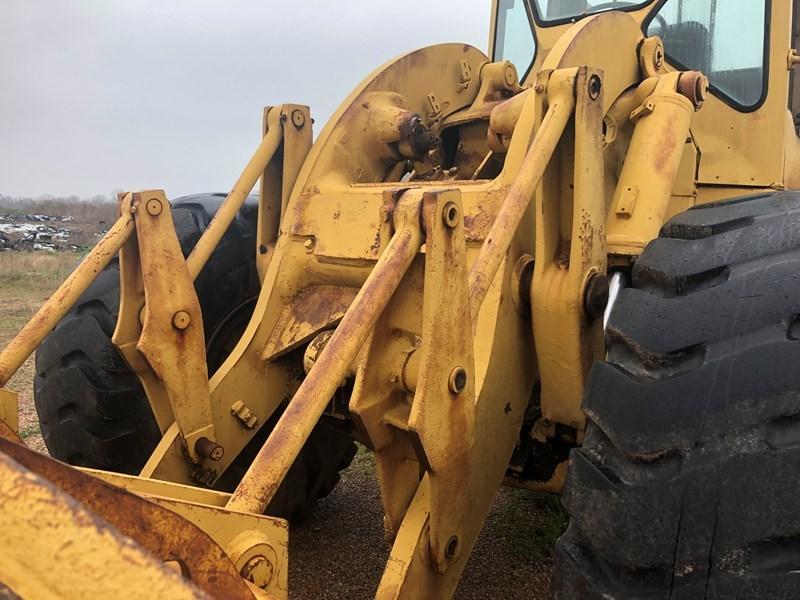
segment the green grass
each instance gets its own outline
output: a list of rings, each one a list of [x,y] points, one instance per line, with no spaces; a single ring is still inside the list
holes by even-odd
[[[522,489],[508,488],[505,493],[508,497],[503,506],[502,535],[510,542],[515,558],[528,561],[548,560],[552,559],[555,542],[565,532],[568,522],[568,514],[561,504],[560,497],[547,494],[541,494]],[[519,523],[536,522],[536,526],[526,527],[519,527]]]
[[[19,434],[20,438],[24,440],[33,436],[37,436],[41,435],[41,431],[38,423],[20,429]]]

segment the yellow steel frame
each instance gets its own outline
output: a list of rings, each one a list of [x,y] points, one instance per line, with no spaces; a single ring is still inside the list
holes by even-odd
[[[536,29],[541,50],[529,86],[523,90],[511,63],[493,63],[471,46],[448,44],[412,52],[376,70],[349,96],[313,145],[309,109],[298,105],[276,106],[265,111],[263,140],[190,257],[182,260],[165,193],[156,190],[122,195],[119,221],[0,356],[1,387],[118,251],[121,265],[121,305],[114,341],[143,383],[164,437],[138,477],[78,471],[29,454],[14,443],[16,395],[0,388],[0,438],[0,481],[25,482],[26,497],[15,511],[36,513],[39,500],[107,519],[115,547],[128,544],[137,575],[175,598],[209,585],[208,568],[233,575],[228,597],[287,596],[286,522],[261,516],[343,379],[354,381],[349,410],[359,438],[374,452],[392,553],[376,595],[381,598],[449,597],[454,590],[518,438],[536,380],[541,383],[541,412],[534,432],[546,440],[560,423],[581,436],[584,420],[580,405],[590,364],[604,353],[599,308],[608,265],[628,266],[676,207],[718,197],[706,184],[778,187],[791,184],[785,165],[795,164],[792,143],[773,144],[785,128],[786,76],[775,67],[781,44],[772,44],[770,94],[758,117],[764,127],[727,169],[718,140],[736,133],[751,117],[731,114],[706,92],[707,80],[699,73],[678,73],[659,60],[660,40],[644,38],[640,25],[653,4],[637,11],[602,13],[568,26]],[[201,312],[192,284],[258,179],[262,178],[256,256],[262,287],[251,321],[234,350],[215,374],[206,372]],[[469,179],[428,168],[428,141],[457,128],[463,133],[456,152],[481,152]],[[279,407],[283,413],[236,490],[229,495],[208,490]],[[19,571],[37,569],[6,549],[7,563],[0,562],[0,580],[62,594],[52,579],[20,584]],[[192,556],[170,557],[175,537],[201,540],[212,557],[191,572]],[[154,526],[135,528],[96,498],[115,498]],[[86,556],[95,557],[102,534],[64,517],[64,527],[85,538]],[[772,2],[774,37],[786,33],[786,2]],[[558,492],[565,476],[563,463],[537,488]],[[306,346],[314,349],[304,378],[291,363]],[[151,557],[177,562],[183,581]],[[502,167],[491,177],[480,176],[498,156]]]

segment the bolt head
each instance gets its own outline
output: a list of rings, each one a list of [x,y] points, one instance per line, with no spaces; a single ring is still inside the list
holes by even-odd
[[[218,461],[222,459],[224,455],[224,448],[220,445],[205,437],[200,437],[195,444],[195,451],[202,457],[210,459],[214,461]]]
[[[273,576],[274,568],[272,564],[267,558],[262,555],[257,555],[248,560],[241,570],[241,575],[250,582],[262,589],[267,588]]]
[[[459,366],[459,367],[454,368],[449,377],[448,383],[450,391],[455,394],[461,394],[466,387],[468,379],[467,372],[464,368]]]
[[[588,89],[589,95],[592,100],[596,100],[599,96],[602,88],[602,82],[600,78],[597,74],[593,74],[589,79],[588,85]]]
[[[176,312],[173,316],[172,323],[175,328],[179,330],[183,330],[187,329],[191,322],[191,318],[188,312],[183,310],[181,310]]]
[[[152,198],[146,201],[146,210],[149,215],[153,216],[157,216],[162,213],[163,208],[162,204],[157,198]]]
[[[460,211],[457,204],[453,201],[445,203],[442,212],[442,218],[445,225],[449,228],[455,228],[459,222],[460,216]]]
[[[653,55],[653,64],[654,68],[658,71],[662,68],[664,59],[664,50],[662,45],[658,44],[654,50]]]
[[[306,250],[312,250],[314,245],[314,241],[311,239],[306,239],[304,242],[304,246]]]
[[[517,73],[515,68],[512,63],[508,63],[504,68],[504,81],[507,87],[513,87],[517,82]]]
[[[303,127],[305,123],[305,117],[302,111],[298,109],[293,110],[291,115],[292,123],[298,130]]]

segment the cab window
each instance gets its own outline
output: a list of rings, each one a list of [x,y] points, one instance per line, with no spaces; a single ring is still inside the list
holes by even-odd
[[[708,76],[712,87],[722,98],[740,110],[751,110],[759,106],[766,93],[765,48],[768,34],[767,27],[767,0],[750,0],[743,2],[728,0],[668,0],[649,22],[647,29],[647,36],[657,35],[662,38],[669,61],[679,68],[700,70]]]
[[[499,0],[498,5],[494,51],[494,60],[509,60],[514,64],[518,71],[521,80],[527,75],[534,61],[536,50],[536,44],[533,24],[526,0]]]

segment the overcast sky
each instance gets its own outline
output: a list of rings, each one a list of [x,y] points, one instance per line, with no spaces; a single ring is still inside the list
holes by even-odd
[[[111,194],[116,189],[164,188],[170,198],[194,192],[227,191],[259,141],[262,106],[290,102],[310,104],[317,131],[346,95],[371,70],[400,53],[438,42],[467,42],[487,51],[491,0],[303,0],[291,2],[269,0],[0,0],[0,194],[16,196]]]

